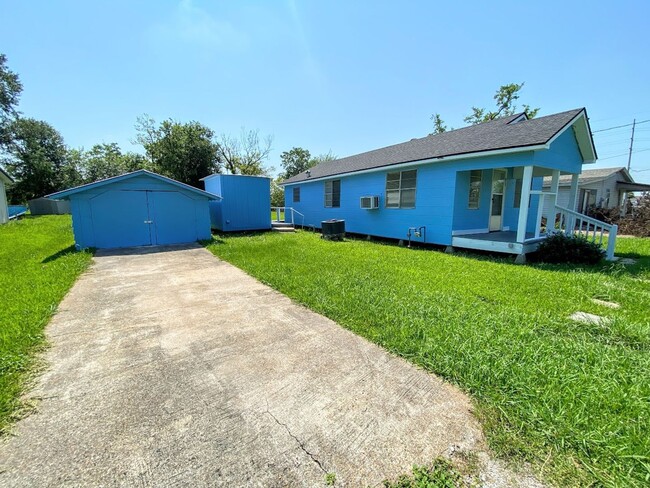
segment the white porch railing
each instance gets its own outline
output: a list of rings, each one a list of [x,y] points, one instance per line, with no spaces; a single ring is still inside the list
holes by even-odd
[[[304,214],[303,214],[291,207],[271,207],[271,211],[272,215],[275,211],[276,217],[275,222],[290,222],[294,227],[296,224],[296,215],[302,218],[301,219],[300,227],[304,227]],[[287,220],[288,215],[290,215],[290,220]]]
[[[547,217],[547,235],[553,232],[561,232],[567,234],[578,234],[602,246],[605,234],[608,233],[608,239],[606,251],[606,260],[613,260],[618,227],[616,224],[609,224],[566,208],[555,205],[553,214]]]

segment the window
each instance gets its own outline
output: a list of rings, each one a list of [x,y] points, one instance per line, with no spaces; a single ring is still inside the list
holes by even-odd
[[[523,180],[519,178],[515,180],[514,197],[514,203],[513,207],[516,208],[520,208],[521,196],[522,192]]]
[[[293,202],[295,203],[299,203],[300,201],[300,187],[294,187],[293,190]]]
[[[340,207],[340,180],[331,180],[325,182],[325,207]]]
[[[472,170],[470,173],[470,181],[469,192],[468,209],[478,209],[480,204],[480,198],[482,179],[482,170]]]
[[[388,208],[415,208],[415,202],[416,183],[417,175],[417,170],[410,170],[401,172],[387,173],[386,182],[386,202],[385,206]]]

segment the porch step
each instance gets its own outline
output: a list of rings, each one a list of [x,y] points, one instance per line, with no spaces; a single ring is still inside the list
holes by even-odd
[[[295,228],[291,223],[281,222],[272,222],[272,231],[279,232],[295,232]]]

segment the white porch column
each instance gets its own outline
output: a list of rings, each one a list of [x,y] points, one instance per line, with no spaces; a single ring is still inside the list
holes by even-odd
[[[546,235],[549,235],[555,231],[555,227],[556,213],[555,207],[557,204],[557,197],[559,189],[560,170],[553,170],[552,175],[550,191],[553,195],[549,195],[550,201],[550,215],[547,215]]]
[[[572,174],[572,177],[569,198],[569,202],[567,206],[571,210],[576,211],[576,206],[578,194],[578,184],[579,174]]]
[[[530,197],[533,173],[533,166],[525,166],[523,171],[522,186],[517,232],[517,243],[524,243],[526,236],[526,228],[528,216]]]
[[[575,173],[577,174],[572,174],[571,186],[570,188],[569,201],[567,207],[571,210],[576,211],[578,194],[579,194],[578,187],[579,174]],[[573,234],[575,227],[575,217],[569,215],[565,224],[565,233]]]

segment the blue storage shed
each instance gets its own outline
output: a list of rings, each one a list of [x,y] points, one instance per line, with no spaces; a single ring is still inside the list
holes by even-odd
[[[210,238],[211,234],[208,202],[220,197],[160,175],[144,170],[134,172],[88,184],[53,194],[48,198],[70,200],[76,248],[116,248],[187,243]]]
[[[203,179],[206,191],[211,193],[220,195],[223,199],[210,202],[210,215],[212,228],[225,231],[267,230],[271,228],[271,221],[270,178],[266,177],[228,174],[213,174]]]

